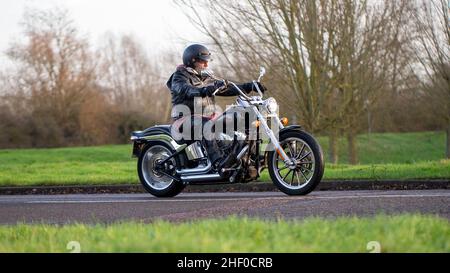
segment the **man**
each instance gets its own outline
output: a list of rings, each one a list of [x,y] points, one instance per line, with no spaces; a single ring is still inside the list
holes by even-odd
[[[182,117],[177,109],[177,105],[183,105],[189,108],[191,115],[194,115],[195,102],[200,102],[202,108],[210,106],[214,103],[211,97],[214,91],[218,88],[223,86],[223,82],[215,81],[211,78],[202,76],[202,71],[206,69],[211,56],[210,52],[205,46],[198,44],[194,44],[187,47],[183,53],[183,65],[179,65],[176,70],[167,81],[167,85],[171,92],[172,96],[172,117],[175,122]],[[203,137],[203,141],[208,153],[208,156],[214,167],[219,168],[224,166],[225,160],[220,150],[219,150],[215,139],[206,141]],[[192,131],[196,130],[200,130],[205,123],[209,121],[209,118],[204,117],[199,121],[191,117],[191,121]],[[238,91],[233,87],[227,87],[224,91],[216,95],[225,96],[233,96],[238,95]],[[240,89],[248,93],[252,91],[256,91],[256,88],[252,82],[238,85]],[[262,84],[258,83],[260,89],[263,93],[266,89]]]

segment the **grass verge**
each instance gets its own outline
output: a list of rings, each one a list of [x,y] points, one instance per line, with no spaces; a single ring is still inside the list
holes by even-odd
[[[288,221],[284,220],[270,221],[255,219],[232,217],[216,220],[202,220],[178,224],[160,221],[149,224],[130,222],[107,225],[87,225],[79,224],[59,226],[49,225],[26,225],[0,226],[0,252],[70,252],[67,248],[69,242],[74,241],[79,242],[81,252],[368,252],[368,243],[374,241],[379,243],[382,252],[450,252],[450,225],[448,220],[433,216],[408,214],[395,216],[378,215],[372,218],[364,218],[348,217],[333,219],[309,218],[299,221]]]
[[[137,184],[136,159],[131,159],[131,145],[111,145],[107,146],[59,148],[49,149],[28,149],[0,150],[0,186],[28,186],[51,185],[93,185],[116,184]],[[359,156],[361,160],[361,165],[337,164],[339,165],[326,164],[324,179],[329,180],[395,180],[418,179],[450,179],[450,160],[441,159],[444,155],[445,136],[444,132],[421,132],[423,133],[383,134],[359,135],[358,140]],[[339,154],[341,161],[346,163],[345,141],[341,140]],[[318,137],[325,153],[327,149],[327,138]],[[270,181],[268,173],[264,172],[259,181]]]
[[[15,164],[7,165],[0,165],[0,186],[22,186],[67,185],[105,185],[138,184],[138,180],[135,162],[122,163],[114,162],[109,163],[105,162],[92,163],[78,162],[64,162],[54,163],[36,163],[29,165]],[[411,164],[384,164],[362,165],[334,165],[328,164],[325,169],[324,179],[329,180],[395,180],[418,179],[446,179],[450,178],[450,160],[440,160],[442,161],[423,162]],[[267,171],[264,171],[258,181],[270,181],[270,177]]]

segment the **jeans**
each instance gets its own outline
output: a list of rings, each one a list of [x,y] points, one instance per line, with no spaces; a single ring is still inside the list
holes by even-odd
[[[190,118],[175,119],[173,125],[178,126],[177,134],[176,137],[184,139],[185,143],[190,144],[200,139],[202,143],[206,149],[208,157],[213,165],[218,162],[224,157],[223,152],[219,148],[215,134],[213,125],[213,121],[206,117],[202,116],[190,116]],[[190,132],[183,129],[190,126]]]

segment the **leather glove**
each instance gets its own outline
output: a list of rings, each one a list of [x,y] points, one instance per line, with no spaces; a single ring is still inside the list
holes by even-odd
[[[252,91],[258,92],[253,82],[247,82],[249,83],[244,83],[242,86],[244,90],[248,93],[250,93]],[[267,89],[262,83],[258,82],[255,84],[257,84],[262,93],[264,93]]]
[[[207,97],[205,96],[211,97],[214,92],[217,88],[213,85],[209,86],[207,86],[202,88],[201,91],[201,96],[203,97]]]

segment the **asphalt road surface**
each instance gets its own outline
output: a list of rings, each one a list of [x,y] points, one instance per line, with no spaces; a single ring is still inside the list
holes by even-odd
[[[332,217],[345,216],[369,216],[379,213],[391,214],[412,213],[435,214],[450,220],[450,190],[423,190],[421,191],[319,191],[313,192],[306,196],[287,196],[280,192],[198,193],[183,193],[173,198],[164,199],[156,198],[148,194],[42,195],[0,196],[0,224],[31,223],[42,223],[59,224],[80,222],[85,223],[108,223],[126,220],[135,220],[149,222],[158,219],[174,221],[183,221],[201,218],[217,218],[232,215],[237,215],[270,219],[276,219],[281,217],[287,219],[299,219],[310,216]]]

